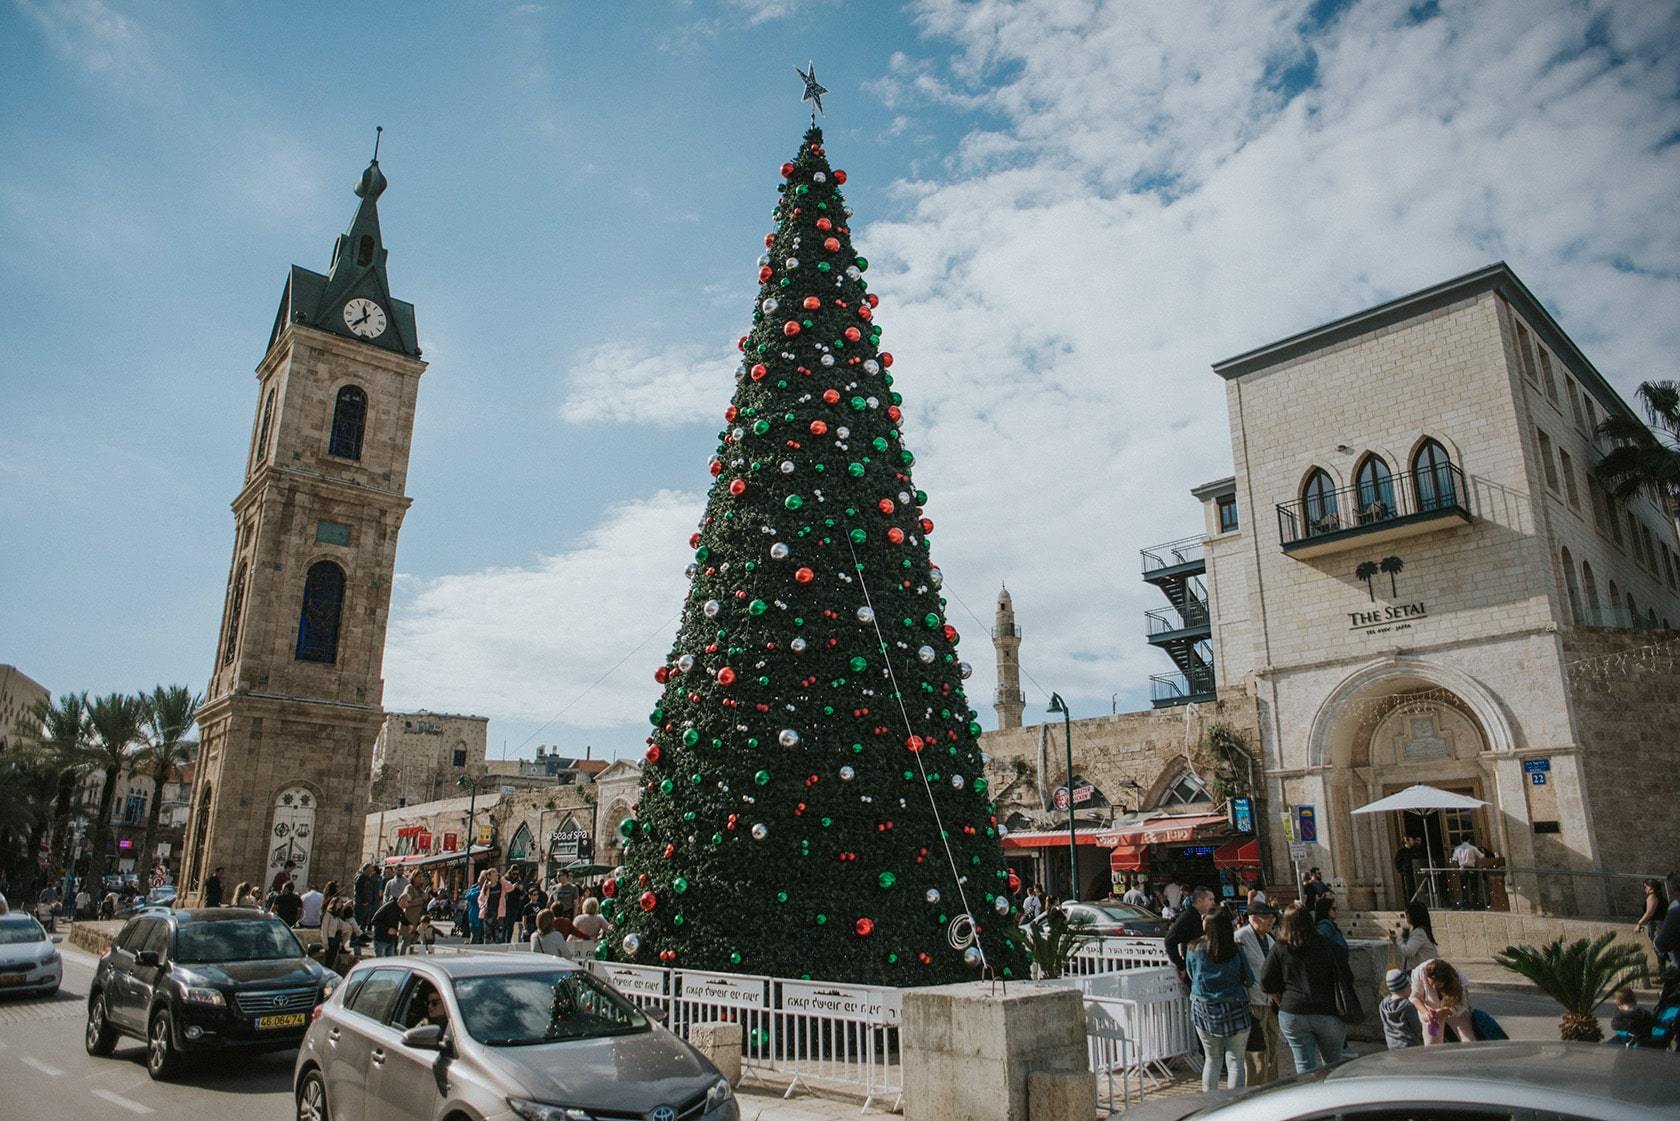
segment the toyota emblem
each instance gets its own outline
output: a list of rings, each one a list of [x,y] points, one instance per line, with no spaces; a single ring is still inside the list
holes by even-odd
[[[276,995],[272,1000],[273,1006],[277,1008],[286,1006],[287,998],[283,995]],[[672,1120],[674,1121],[674,1116]]]
[[[674,1107],[668,1106],[662,1106],[653,1110],[649,1115],[649,1121],[676,1121],[677,1111]]]

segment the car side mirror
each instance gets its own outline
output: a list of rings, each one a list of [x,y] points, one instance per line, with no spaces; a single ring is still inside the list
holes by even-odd
[[[160,954],[154,950],[142,950],[137,953],[136,962],[137,966],[156,968],[161,964]]]
[[[442,1049],[443,1026],[434,1024],[422,1024],[406,1030],[402,1037],[403,1046],[416,1050],[437,1051]]]
[[[665,1026],[669,1018],[669,1006],[661,1005],[659,1006],[644,1006],[641,1010],[645,1018]]]
[[[64,936],[59,934],[50,935],[50,940],[54,945],[64,943]]]

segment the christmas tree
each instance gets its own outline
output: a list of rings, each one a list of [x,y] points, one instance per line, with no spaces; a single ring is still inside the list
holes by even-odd
[[[794,161],[782,165],[774,232],[766,235],[751,333],[739,340],[743,360],[710,470],[714,480],[698,532],[682,624],[669,658],[654,674],[665,690],[653,713],[639,804],[622,827],[624,868],[607,886],[619,935],[603,952],[627,961],[858,983],[921,985],[977,978],[982,962],[1001,977],[1026,975],[1011,916],[1010,887],[964,679],[928,541],[932,530],[901,434],[901,404],[865,278],[868,262],[852,250],[842,171],[830,168],[814,121]]]

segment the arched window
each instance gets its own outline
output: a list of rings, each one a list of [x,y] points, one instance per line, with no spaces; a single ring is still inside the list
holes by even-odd
[[[374,252],[374,238],[370,235],[363,235],[358,242],[357,265],[364,268],[372,263]]]
[[[1415,495],[1419,513],[1453,506],[1459,503],[1450,457],[1443,446],[1433,439],[1426,439],[1414,455],[1412,463]]]
[[[335,663],[343,600],[345,578],[343,570],[330,561],[320,561],[310,567],[306,578],[301,609],[295,657],[300,660],[328,663]]]
[[[1601,605],[1594,572],[1589,562],[1583,561],[1582,566],[1582,580],[1588,611],[1588,617],[1587,621],[1589,625],[1602,625]]]
[[[266,461],[269,435],[275,398],[275,391],[271,389],[267,395],[264,405],[252,457],[252,469]]]
[[[1647,616],[1647,620],[1649,629],[1657,629],[1658,625],[1658,620],[1654,609],[1648,609]]]
[[[1391,472],[1386,463],[1381,457],[1373,454],[1368,456],[1362,461],[1356,474],[1358,501],[1358,522],[1363,525],[1389,520],[1396,516]]]
[[[1192,771],[1185,771],[1165,791],[1157,803],[1157,807],[1175,807],[1210,801],[1211,795],[1200,779]]]
[[[1575,625],[1580,625],[1583,620],[1579,588],[1571,553],[1565,546],[1561,551],[1560,557],[1563,568],[1571,620]]]
[[[272,883],[277,873],[283,872],[287,863],[294,864],[291,876],[300,887],[313,883],[309,876],[315,818],[315,800],[311,791],[305,786],[293,786],[282,791],[275,799],[272,822],[267,840],[269,856],[266,882]]]
[[[533,836],[528,824],[522,822],[514,834],[508,850],[508,859],[512,861],[524,861],[530,859],[533,845]]]
[[[1333,480],[1324,470],[1315,467],[1307,478],[1303,487],[1302,498],[1309,536],[1333,532],[1340,529],[1338,514],[1337,497]]]
[[[338,393],[333,417],[329,450],[330,455],[359,461],[361,457],[367,402],[365,393],[357,386],[344,386]]]
[[[1628,592],[1625,599],[1627,610],[1629,614],[1629,621],[1627,625],[1631,628],[1638,628],[1640,624],[1640,618],[1635,599],[1632,593]]]
[[[246,563],[242,561],[237,570],[231,594],[227,626],[224,644],[223,665],[231,664],[234,658],[240,623],[246,579]]]

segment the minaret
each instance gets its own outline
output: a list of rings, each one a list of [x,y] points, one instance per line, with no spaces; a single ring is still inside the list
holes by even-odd
[[[993,636],[997,662],[997,685],[995,703],[999,731],[1021,727],[1024,708],[1024,695],[1020,687],[1019,656],[1021,633],[1015,623],[1012,600],[1006,588],[1002,588],[998,598]]]

